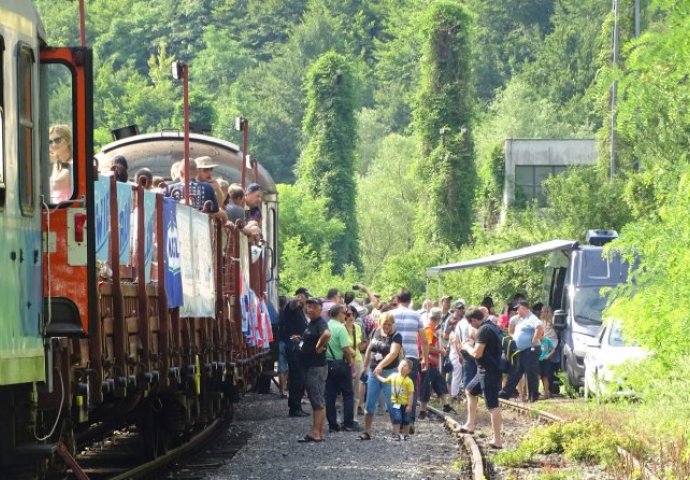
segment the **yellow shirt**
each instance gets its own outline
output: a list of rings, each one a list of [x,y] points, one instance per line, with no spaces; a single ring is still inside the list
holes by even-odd
[[[393,404],[407,405],[410,393],[414,393],[414,384],[412,380],[409,376],[403,377],[398,373],[395,373],[384,379],[384,383],[391,383],[391,400]]]
[[[349,344],[355,352],[355,362],[362,362],[362,355],[358,347],[362,340],[362,335],[361,326],[355,322],[353,325],[355,336],[356,334],[357,345],[353,344],[355,339],[354,336],[349,334],[350,340]]]

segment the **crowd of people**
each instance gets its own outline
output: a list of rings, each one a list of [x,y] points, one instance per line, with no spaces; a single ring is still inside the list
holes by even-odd
[[[523,295],[517,294],[506,305],[501,314],[495,314],[492,298],[486,297],[479,306],[466,306],[465,300],[444,296],[437,303],[426,299],[419,310],[414,310],[410,291],[403,289],[386,303],[363,284],[352,287],[365,295],[363,300],[350,291],[343,297],[337,289],[330,289],[324,297],[312,296],[306,288],[299,288],[291,299],[282,298],[278,325],[279,347],[278,367],[280,396],[287,399],[289,417],[312,417],[311,428],[299,442],[323,442],[326,423],[329,432],[358,432],[358,440],[365,441],[372,439],[374,414],[387,412],[391,421],[390,438],[395,441],[407,440],[414,434],[416,420],[425,420],[431,396],[435,394],[444,412],[453,412],[464,401],[467,418],[462,426],[463,433],[474,434],[477,423],[478,396],[482,396],[490,416],[493,434],[489,447],[500,449],[502,422],[499,398],[518,398],[531,402],[550,396],[555,386],[553,382],[558,338],[553,326],[551,311],[540,304],[529,305]],[[306,396],[313,409],[310,414],[301,409]],[[339,421],[338,399],[342,399],[341,416]],[[363,415],[363,426],[356,420]],[[542,379],[543,393],[538,387]]]

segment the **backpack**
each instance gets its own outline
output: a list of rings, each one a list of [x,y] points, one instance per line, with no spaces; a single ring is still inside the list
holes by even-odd
[[[505,335],[502,339],[501,346],[502,356],[505,361],[511,366],[515,364],[517,355],[519,352],[517,345],[514,339],[510,335]]]

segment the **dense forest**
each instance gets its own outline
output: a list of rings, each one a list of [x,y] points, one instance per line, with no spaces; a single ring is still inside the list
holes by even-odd
[[[611,246],[640,262],[631,283],[617,292],[611,312],[626,320],[626,329],[639,343],[659,351],[648,371],[666,383],[640,382],[641,396],[671,402],[687,414],[690,339],[690,226],[687,221],[689,202],[690,83],[690,3],[682,0],[641,0],[639,18],[635,17],[634,0],[621,0],[617,16],[611,10],[611,2],[596,0],[386,0],[379,1],[323,0],[87,0],[87,42],[96,55],[94,112],[97,144],[109,142],[111,129],[136,122],[143,131],[181,127],[181,87],[170,78],[170,63],[178,58],[190,64],[192,121],[209,125],[214,136],[239,141],[232,127],[236,115],[248,117],[251,127],[251,151],[281,183],[281,282],[285,293],[303,285],[316,292],[362,280],[387,295],[406,285],[420,297],[426,289],[426,267],[558,238],[582,239],[588,228],[618,229],[621,238]],[[597,166],[574,168],[544,182],[545,202],[502,211],[504,139],[529,138],[597,138],[600,160]],[[476,301],[488,293],[501,300],[520,290],[538,299],[543,259],[444,276],[443,290]],[[51,44],[78,44],[77,2],[37,0]],[[617,60],[614,65],[613,30],[618,32]],[[613,160],[610,141],[614,132],[617,146]],[[618,93],[614,109],[611,100],[614,82]]]

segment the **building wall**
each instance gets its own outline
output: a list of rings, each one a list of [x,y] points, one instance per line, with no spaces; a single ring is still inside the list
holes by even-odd
[[[566,167],[580,165],[590,165],[595,164],[598,158],[595,139],[507,139],[504,144],[505,160],[505,177],[503,201],[504,208],[513,203],[515,199],[516,167],[520,166],[553,167]]]

